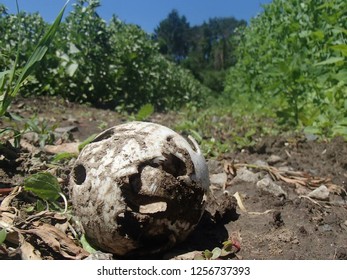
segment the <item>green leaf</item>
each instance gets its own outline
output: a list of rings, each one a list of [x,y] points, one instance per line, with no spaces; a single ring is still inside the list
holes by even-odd
[[[203,255],[204,255],[206,259],[211,259],[213,255],[213,253],[209,250],[206,249],[203,253]]]
[[[25,80],[32,72],[37,65],[42,59],[45,55],[51,42],[53,39],[57,31],[63,16],[66,7],[69,1],[68,0],[49,29],[42,39],[39,42],[31,56],[30,56],[19,77],[16,82],[12,93],[12,97],[16,96],[17,93],[21,85]]]
[[[194,129],[190,129],[189,131],[191,135],[196,141],[201,143],[203,141],[203,137],[195,130]]]
[[[340,51],[345,58],[347,55],[347,45],[345,44],[338,44],[340,45],[336,45],[329,47],[332,49],[336,51]]]
[[[93,134],[86,139],[78,146],[78,150],[80,151],[87,145],[93,141],[97,135],[98,134]]]
[[[66,69],[66,73],[71,77],[73,77],[75,73],[78,68],[78,64],[77,63],[73,63],[69,65]]]
[[[0,229],[0,246],[6,239],[7,233],[5,228],[4,227],[1,231]]]
[[[57,154],[53,157],[52,162],[57,162],[68,159],[76,158],[77,156],[77,154],[73,153],[65,152]]]
[[[317,127],[312,126],[308,126],[304,128],[304,132],[305,134],[320,135],[321,133],[321,129]]]
[[[311,33],[311,34],[313,37],[314,38],[317,40],[321,41],[323,40],[325,35],[323,31],[322,30],[318,30],[316,31]]]
[[[49,173],[45,172],[41,172],[34,174],[24,180],[24,185],[25,189],[32,192],[40,198],[44,200],[53,201],[57,200],[59,198],[61,191],[60,185],[56,177]]]
[[[6,71],[0,72],[0,96],[4,94],[4,93],[3,89],[5,85],[7,80],[6,78],[10,73],[10,71],[8,70]]]
[[[5,114],[12,101],[17,94],[22,84],[28,77],[47,52],[49,44],[53,39],[62,19],[65,9],[69,1],[68,0],[47,32],[42,39],[41,39],[26,63],[24,67],[21,71],[19,76],[10,90],[4,91],[3,97],[0,101],[0,116]],[[10,88],[12,85],[12,83],[16,75],[20,51],[20,46],[18,43],[17,55],[13,67],[9,71],[1,72],[3,73],[0,78],[0,88],[2,93],[5,83],[5,75],[9,73],[9,80],[7,81]],[[17,3],[17,11],[18,9],[18,1]]]
[[[146,104],[142,106],[136,115],[135,118],[137,121],[142,121],[148,119],[148,117],[152,115],[154,111],[154,106],[150,104]]]
[[[217,247],[212,250],[212,255],[211,259],[215,260],[219,258],[220,257],[222,253],[222,249]]]
[[[38,212],[45,211],[43,210],[47,209],[47,204],[46,204],[41,200],[37,200],[36,203],[35,207]]]
[[[81,239],[80,237],[80,241],[82,245],[83,249],[84,249],[88,252],[91,253],[91,254],[96,252],[97,251],[94,247],[93,248],[87,240],[84,233],[83,235],[82,233]]]
[[[203,254],[197,254],[194,256],[194,260],[205,260],[206,259]]]
[[[344,57],[332,57],[324,61],[314,64],[314,66],[326,65],[330,64],[334,64],[339,62],[344,61]]]
[[[32,213],[35,209],[36,208],[32,205],[29,206],[25,208],[24,209],[25,212],[28,213]]]

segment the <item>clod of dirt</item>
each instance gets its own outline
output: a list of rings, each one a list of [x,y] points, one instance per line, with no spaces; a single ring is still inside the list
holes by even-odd
[[[97,136],[93,141],[82,150],[74,165],[70,182],[71,197],[75,215],[81,221],[88,239],[95,245],[105,251],[113,253],[119,256],[140,255],[160,252],[185,239],[198,223],[204,211],[207,192],[210,184],[206,162],[196,142],[191,137],[189,142],[169,128],[154,123],[132,122],[110,128]]]
[[[284,225],[284,221],[283,221],[281,212],[279,211],[275,211],[273,214],[273,220],[272,224],[277,228],[282,226]]]
[[[347,260],[347,247],[341,247],[337,249],[335,258],[339,260]]]

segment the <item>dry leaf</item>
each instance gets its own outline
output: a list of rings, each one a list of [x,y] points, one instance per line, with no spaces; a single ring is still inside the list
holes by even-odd
[[[66,143],[59,145],[47,145],[44,147],[44,151],[48,153],[54,154],[67,153],[77,154],[79,153],[78,146],[81,144],[79,143],[74,142],[72,143]]]
[[[239,207],[242,211],[247,213],[248,212],[245,207],[242,201],[240,194],[237,192],[233,195],[236,199],[237,201],[237,203]]]
[[[24,233],[34,234],[38,237],[52,249],[57,253],[61,254],[64,258],[71,259],[82,259],[90,255],[84,249],[76,245],[73,240],[66,236],[66,234],[61,231],[54,226],[48,224],[40,223],[35,222],[34,224],[35,228],[27,230],[23,230]]]
[[[14,207],[4,207],[0,206],[0,225],[4,228],[10,228],[12,227],[14,223],[14,219],[19,216],[19,211]]]
[[[1,203],[1,207],[9,207],[13,199],[22,191],[22,187],[20,187],[16,186],[16,187],[12,189],[11,193],[6,196]]]
[[[267,214],[274,211],[273,209],[270,209],[263,212],[248,212],[244,205],[241,197],[239,193],[237,191],[233,196],[236,198],[237,202],[238,205],[241,210],[246,213],[252,215],[260,215]]]
[[[33,247],[29,242],[25,241],[25,240],[22,234],[19,234],[20,248],[21,256],[22,260],[42,260],[40,252]]]

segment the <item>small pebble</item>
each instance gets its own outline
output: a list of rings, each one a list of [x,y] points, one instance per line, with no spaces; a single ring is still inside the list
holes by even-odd
[[[325,185],[321,185],[321,186],[314,190],[308,194],[308,197],[315,199],[322,200],[329,200],[329,194],[330,194],[328,189]]]
[[[273,165],[279,162],[283,161],[281,157],[277,155],[272,155],[267,159],[267,163],[270,165]]]

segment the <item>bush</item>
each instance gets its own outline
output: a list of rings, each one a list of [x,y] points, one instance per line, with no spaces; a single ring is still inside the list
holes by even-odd
[[[197,105],[202,105],[209,91],[193,78],[189,72],[169,62],[160,54],[157,46],[146,33],[136,26],[123,24],[114,16],[109,24],[99,17],[96,11],[101,2],[97,0],[77,0],[74,9],[62,23],[58,33],[40,68],[31,79],[31,83],[21,90],[21,94],[26,96],[39,95],[59,95],[69,100],[84,103],[89,103],[95,106],[114,109],[133,110],[140,108],[144,104],[150,103],[158,110],[168,110],[180,108],[188,102]],[[0,44],[2,55],[0,59],[4,66],[9,68],[14,58],[18,35],[15,23],[17,16],[6,14],[2,8],[0,16],[0,34],[3,39]],[[28,56],[38,38],[48,26],[38,14],[30,15],[23,13],[18,15],[23,19],[22,37],[27,39],[23,42],[22,54],[24,62]]]
[[[347,135],[347,105],[346,101],[347,91],[346,85],[347,81],[346,58],[347,54],[347,2],[343,0],[322,1],[304,0],[275,0],[270,4],[265,6],[262,14],[254,19],[244,31],[238,49],[236,66],[231,68],[226,80],[225,97],[231,102],[240,106],[252,107],[256,111],[268,110],[276,115],[280,122],[298,127],[306,127],[307,132],[328,136]]]

